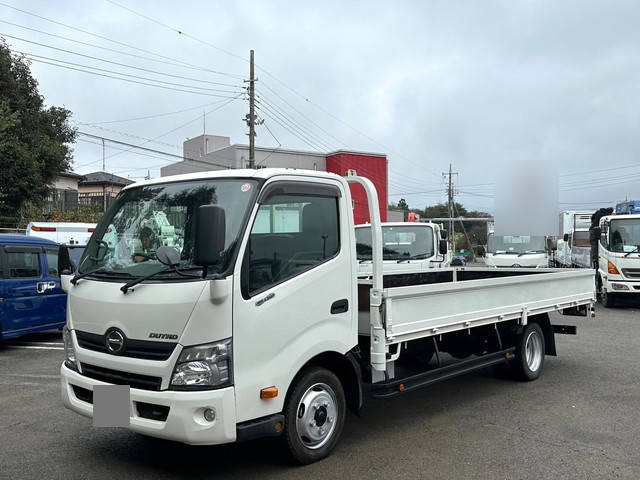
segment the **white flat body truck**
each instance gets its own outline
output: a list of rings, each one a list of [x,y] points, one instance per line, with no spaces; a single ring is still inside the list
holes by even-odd
[[[385,222],[381,223],[383,247],[383,273],[418,272],[436,268],[442,268],[450,266],[451,256],[446,239],[447,231],[441,229],[440,225],[429,222]],[[372,271],[372,241],[371,226],[367,224],[355,225],[356,252],[359,266],[359,273],[363,275],[370,275]]]
[[[98,225],[75,276],[63,273],[62,282],[68,294],[67,325],[64,330],[66,361],[60,366],[63,405],[95,421],[105,403],[105,393],[126,387],[128,401],[113,423],[124,421],[131,431],[190,444],[221,444],[265,436],[281,436],[295,460],[307,464],[327,456],[339,440],[347,409],[359,410],[367,383],[374,397],[392,396],[491,365],[503,366],[523,380],[535,380],[542,372],[545,355],[555,355],[554,333],[575,333],[576,326],[550,324],[548,312],[588,315],[596,298],[593,270],[512,269],[437,269],[418,273],[383,275],[382,240],[377,194],[371,181],[361,177],[291,169],[262,169],[207,172],[154,179],[125,187]],[[359,280],[349,182],[362,185],[367,193],[372,229],[372,278]],[[167,245],[143,252],[129,251],[147,218],[163,210],[178,237]],[[116,235],[115,247],[101,240],[110,228]]]

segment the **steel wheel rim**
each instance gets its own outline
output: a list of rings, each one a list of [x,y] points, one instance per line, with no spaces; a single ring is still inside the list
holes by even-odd
[[[536,331],[531,331],[527,337],[525,344],[525,359],[528,367],[532,372],[536,372],[539,369],[542,362],[542,339]]]
[[[316,383],[306,390],[297,406],[297,416],[296,420],[297,432],[298,437],[305,447],[314,450],[322,447],[328,442],[332,435],[338,422],[338,417],[340,413],[337,406],[337,398],[332,388],[326,384],[322,383]]]

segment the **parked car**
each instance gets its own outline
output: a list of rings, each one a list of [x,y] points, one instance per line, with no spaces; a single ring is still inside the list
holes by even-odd
[[[55,242],[41,238],[2,234],[0,238],[0,339],[12,338],[39,331],[62,328],[66,320],[66,295],[61,288],[58,257],[60,247]]]

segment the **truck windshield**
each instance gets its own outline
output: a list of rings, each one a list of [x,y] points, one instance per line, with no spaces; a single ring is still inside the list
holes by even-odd
[[[526,253],[541,253],[545,252],[545,236],[501,236],[490,233],[488,237],[488,252],[494,254],[515,253],[519,254]]]
[[[382,226],[383,242],[383,260],[390,260],[425,259],[434,255],[433,229],[427,226],[422,227],[410,226]],[[358,260],[371,260],[372,256],[372,250],[371,227],[361,227],[355,229],[357,256]]]
[[[225,271],[231,262],[249,207],[254,201],[258,183],[254,180],[235,178],[161,184],[128,189],[122,192],[102,218],[89,242],[82,262],[78,270],[80,274],[99,269],[95,276],[100,277],[140,277],[167,269],[155,257],[156,250],[161,246],[175,247],[181,253],[180,270],[198,269],[193,262],[195,230],[194,220],[196,208],[202,205],[213,204],[221,206],[226,214],[225,248],[219,263],[209,268],[209,272],[213,274]],[[159,278],[176,277],[174,272],[163,273]]]
[[[640,219],[615,219],[610,221],[610,251],[614,252],[625,253],[636,251],[636,248],[640,246]]]

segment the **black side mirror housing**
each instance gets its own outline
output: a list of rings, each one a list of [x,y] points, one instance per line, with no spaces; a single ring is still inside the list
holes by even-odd
[[[563,236],[563,238],[564,242],[568,242],[569,238],[569,234],[567,233],[566,232]]]
[[[66,245],[60,245],[58,255],[58,271],[61,274],[70,274],[74,269],[70,256],[68,248]]]
[[[226,226],[225,213],[224,209],[216,205],[203,205],[197,208],[195,218],[195,230],[196,228],[194,251],[194,264],[205,267],[218,263],[225,246],[225,230]]]
[[[441,229],[440,231],[440,235],[441,239],[446,240],[448,236],[448,234],[447,230]]]
[[[440,241],[439,239],[439,253],[442,255],[446,255],[448,251],[448,245],[446,240],[445,239],[441,239]]]

